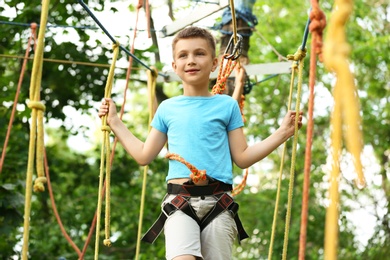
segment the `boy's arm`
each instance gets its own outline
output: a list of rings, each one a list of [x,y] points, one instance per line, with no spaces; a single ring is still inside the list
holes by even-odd
[[[265,139],[263,141],[255,143],[254,145],[248,146],[242,127],[229,132],[229,144],[233,160],[235,164],[241,168],[247,168],[259,161],[267,156],[294,134],[295,128],[295,112],[289,111],[283,120],[282,124],[275,132]],[[302,125],[302,115],[299,116],[298,127],[300,128]]]
[[[110,99],[105,99],[102,104],[99,111],[99,116],[108,115],[107,122],[113,132],[127,152],[136,160],[138,164],[143,165],[147,165],[156,157],[163,147],[167,140],[166,134],[163,133],[153,128],[151,130],[145,142],[143,142],[133,135],[120,119],[117,115],[116,108],[114,102]]]

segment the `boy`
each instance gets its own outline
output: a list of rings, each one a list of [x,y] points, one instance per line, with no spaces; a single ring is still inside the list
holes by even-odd
[[[151,124],[152,128],[144,143],[130,132],[117,115],[114,102],[110,99],[104,99],[99,110],[99,117],[107,115],[107,122],[127,152],[141,165],[147,165],[158,155],[167,141],[169,152],[178,155],[193,166],[206,172],[206,178],[198,181],[189,177],[193,169],[182,161],[170,160],[167,177],[168,193],[162,204],[164,232],[166,241],[166,259],[193,260],[197,259],[214,260],[231,260],[233,243],[238,233],[245,234],[236,214],[238,208],[230,196],[233,182],[232,161],[241,168],[247,168],[265,157],[294,134],[295,112],[289,111],[284,118],[280,127],[268,138],[251,146],[247,144],[243,131],[243,123],[237,101],[227,95],[212,95],[209,90],[209,77],[211,72],[215,70],[218,64],[215,52],[215,40],[208,31],[197,27],[188,27],[177,34],[173,41],[173,69],[182,80],[183,86],[183,95],[171,98],[162,102],[158,108]],[[243,84],[244,70],[238,68],[236,83]],[[302,116],[299,114],[299,128],[302,124]],[[158,235],[159,230],[153,234]]]

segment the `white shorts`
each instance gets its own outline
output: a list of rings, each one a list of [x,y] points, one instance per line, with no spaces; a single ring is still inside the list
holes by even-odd
[[[193,255],[200,259],[209,260],[227,260],[232,259],[232,254],[233,244],[237,235],[237,228],[233,217],[229,211],[225,211],[219,215],[206,226],[201,233],[200,228],[197,222],[189,216],[179,210],[169,216],[165,223],[164,229],[166,248],[166,259],[170,260],[181,255]],[[200,219],[208,213],[214,206],[217,200],[214,196],[203,196],[201,197],[191,197],[189,201]],[[166,196],[161,206],[163,206],[177,196],[172,194]]]

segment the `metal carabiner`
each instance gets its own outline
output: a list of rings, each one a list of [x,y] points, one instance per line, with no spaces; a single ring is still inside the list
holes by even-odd
[[[225,51],[224,55],[225,59],[230,59],[235,60],[239,58],[242,52],[242,45],[243,37],[239,34],[237,34],[237,41],[235,45],[233,47],[234,39],[234,35],[231,37],[225,50]],[[230,55],[227,55],[230,49],[232,49],[232,51]]]

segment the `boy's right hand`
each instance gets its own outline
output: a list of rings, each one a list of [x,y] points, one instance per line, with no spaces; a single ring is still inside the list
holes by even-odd
[[[104,98],[99,108],[98,115],[101,118],[106,115],[107,115],[107,124],[109,125],[111,121],[117,117],[117,114],[115,102],[110,98]]]

